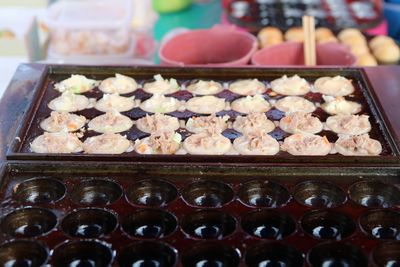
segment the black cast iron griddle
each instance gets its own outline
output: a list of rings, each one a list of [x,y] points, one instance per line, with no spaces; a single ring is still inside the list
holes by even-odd
[[[118,67],[70,66],[48,65],[43,72],[42,76],[35,89],[35,94],[29,109],[20,125],[16,138],[11,145],[7,154],[7,160],[50,160],[87,161],[109,161],[154,162],[212,164],[233,164],[237,165],[246,164],[274,164],[278,163],[291,164],[303,164],[307,163],[320,164],[340,163],[347,164],[395,164],[399,162],[399,150],[392,137],[392,128],[375,97],[376,90],[372,89],[364,71],[357,68],[274,68],[269,69],[253,68],[198,68],[148,67],[137,66],[131,67]],[[212,79],[226,84],[239,79],[256,78],[267,84],[271,81],[284,75],[290,76],[296,74],[304,78],[311,83],[319,77],[341,75],[352,80],[356,90],[354,94],[345,98],[362,104],[362,110],[359,114],[369,115],[372,128],[370,136],[380,142],[384,148],[380,156],[364,157],[343,156],[338,154],[323,156],[294,156],[282,151],[273,156],[253,156],[231,155],[214,156],[208,155],[141,155],[135,152],[124,153],[119,155],[93,155],[81,153],[71,154],[35,154],[30,151],[29,145],[32,140],[44,131],[38,126],[42,120],[50,115],[51,110],[47,106],[50,100],[61,94],[52,88],[55,83],[67,78],[72,74],[81,74],[94,79],[101,80],[115,75],[115,73],[127,75],[136,79],[139,84],[152,80],[154,75],[160,74],[165,78],[176,78],[180,84],[187,84],[194,80],[201,79]],[[147,135],[134,127],[128,131],[121,133],[131,140],[144,137]],[[139,108],[135,108],[122,113],[135,120],[147,114]],[[230,102],[240,97],[226,89],[215,96]],[[278,121],[283,117],[284,113],[272,107],[266,114],[270,120]],[[93,108],[76,113],[83,115],[89,120],[102,113]],[[169,96],[182,100],[190,99],[193,95],[187,91],[182,90]],[[196,114],[186,110],[182,112],[174,112],[169,115],[185,120]],[[278,127],[270,134],[279,141],[290,135]],[[308,93],[305,98],[315,103],[323,102],[321,93]],[[147,100],[151,95],[139,89],[129,95],[135,95],[135,99]],[[95,89],[83,95],[97,99],[101,98],[102,93],[97,87]],[[241,134],[231,129],[222,133],[232,141]],[[328,115],[320,107],[312,114],[318,117],[324,122]],[[330,142],[336,142],[337,136],[334,132],[324,131],[320,135],[326,135]],[[241,114],[234,111],[223,111],[216,115],[229,115],[232,119]],[[263,96],[267,99],[280,99],[281,95],[273,96],[268,94],[270,89]],[[83,142],[86,138],[97,134],[87,130],[81,139]],[[182,129],[180,130],[184,137],[189,134]]]

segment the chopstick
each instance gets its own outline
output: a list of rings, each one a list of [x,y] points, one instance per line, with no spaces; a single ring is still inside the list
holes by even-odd
[[[302,17],[304,36],[304,62],[306,66],[315,66],[316,64],[316,52],[315,31],[315,26],[314,17],[312,16],[304,16]]]

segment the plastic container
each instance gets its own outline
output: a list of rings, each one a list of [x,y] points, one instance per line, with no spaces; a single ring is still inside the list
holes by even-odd
[[[304,52],[302,43],[294,42],[288,42],[277,45],[266,47],[256,52],[251,59],[253,65],[264,66],[292,66],[294,65],[299,66],[304,65]],[[317,65],[351,66],[355,65],[357,60],[351,53],[347,47],[341,44],[333,43],[328,43],[324,44],[318,44],[316,48],[317,56]]]
[[[74,0],[58,2],[50,6],[43,20],[50,30],[51,39],[49,49],[49,56],[54,58],[75,55],[84,56],[102,55],[127,57],[134,54],[135,40],[131,32],[130,27],[132,16],[132,2],[129,0],[117,0],[113,1],[103,0],[86,0],[82,1]]]
[[[132,17],[131,26],[133,33],[135,37],[136,43],[134,58],[137,59],[154,60],[154,56],[157,49],[157,44],[154,38],[153,33],[154,24],[155,24],[158,18],[158,15],[152,7],[152,0],[131,0],[133,5],[133,13]]]
[[[237,30],[235,27],[220,26],[216,26],[211,29],[194,30],[181,33],[174,36],[161,45],[159,52],[160,64],[177,66],[194,65],[221,66],[235,66],[246,65],[249,61],[252,55],[257,49],[258,44],[256,37],[249,33]]]

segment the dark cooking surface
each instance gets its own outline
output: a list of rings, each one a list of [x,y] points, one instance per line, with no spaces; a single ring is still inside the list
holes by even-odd
[[[225,90],[215,96],[231,101],[241,97],[227,90],[226,84],[235,80],[246,78],[257,78],[267,84],[271,81],[284,75],[292,75],[297,74],[311,83],[317,78],[324,76],[330,76],[341,75],[352,80],[356,90],[354,94],[345,98],[362,104],[362,110],[359,114],[369,114],[372,127],[370,137],[378,140],[382,143],[383,151],[379,157],[362,157],[359,161],[369,161],[382,162],[382,158],[393,159],[398,153],[390,135],[376,105],[364,73],[358,69],[270,69],[266,70],[258,69],[190,69],[146,67],[136,68],[106,67],[99,69],[91,67],[49,66],[37,88],[38,94],[34,108],[22,127],[19,136],[21,144],[16,140],[7,158],[12,159],[42,159],[51,155],[33,154],[29,150],[29,143],[37,136],[44,132],[38,125],[42,120],[50,115],[50,110],[47,106],[48,102],[60,94],[52,88],[54,83],[67,78],[72,74],[82,74],[88,77],[101,80],[119,73],[125,74],[135,78],[140,84],[151,79],[153,75],[160,73],[165,78],[176,78],[182,84],[198,79],[212,79],[225,83]],[[153,161],[200,162],[208,161],[213,162],[230,162],[234,163],[243,162],[330,162],[354,161],[354,157],[345,157],[337,154],[320,157],[306,157],[292,156],[282,151],[274,156],[202,156],[180,155],[140,155],[135,152],[131,152],[118,155],[89,155],[80,153],[76,154],[52,155],[52,159],[95,160],[99,158],[110,160],[124,161],[128,160]],[[140,131],[134,126],[131,130],[124,132],[130,140],[147,136],[147,134]],[[143,117],[146,113],[139,108],[135,108],[123,113],[133,119]],[[277,109],[273,108],[266,113],[269,119],[279,121],[284,114]],[[102,113],[92,108],[78,112],[89,120]],[[280,142],[289,135],[278,127],[270,134]],[[315,103],[323,102],[320,93],[308,93],[305,98]],[[183,100],[193,97],[188,91],[181,91],[170,96]],[[131,94],[137,99],[148,99],[151,95],[139,89]],[[184,120],[191,117],[194,113],[187,111],[183,112],[174,112],[170,114]],[[323,121],[329,116],[320,107],[313,114]],[[97,88],[85,94],[87,97],[100,98],[103,94]],[[223,134],[232,140],[241,134],[229,128]],[[334,132],[324,131],[318,135],[326,135],[331,142],[336,142],[337,136]],[[279,95],[271,95],[270,89],[263,95],[267,99],[278,99],[283,97]],[[239,113],[233,111],[224,111],[217,115],[229,114],[232,121]],[[87,131],[81,140],[97,134],[92,131]],[[184,137],[188,134],[184,129],[179,129]]]
[[[165,266],[170,266],[175,260],[177,250],[178,266],[189,266],[203,259],[198,255],[223,259],[230,267],[239,262],[240,266],[255,266],[273,256],[285,260],[290,259],[294,266],[301,266],[303,260],[320,266],[328,253],[341,251],[342,255],[331,255],[330,259],[344,257],[361,267],[375,260],[378,266],[386,266],[391,259],[393,265],[400,264],[400,250],[399,239],[399,167],[379,167],[370,165],[357,167],[330,167],[326,162],[318,168],[310,164],[295,168],[266,167],[261,164],[254,166],[246,166],[227,164],[199,166],[197,171],[187,171],[195,166],[191,164],[171,166],[167,163],[128,163],[109,166],[98,158],[96,162],[77,162],[71,167],[68,162],[47,161],[44,167],[33,162],[15,163],[20,167],[0,178],[0,224],[2,228],[0,236],[0,262],[7,260],[30,259],[33,266],[39,266],[52,254],[48,260],[49,264],[60,266],[75,259],[74,264],[79,263],[75,253],[88,258],[100,266],[112,261],[114,266],[132,263],[131,259],[142,260],[145,255],[164,260]],[[144,179],[160,179],[169,183],[162,189],[171,189],[153,198],[143,198],[158,204],[162,199],[171,200],[166,206],[147,211],[145,207],[129,204],[125,195],[130,195],[130,203],[141,202],[139,198],[131,197],[160,187],[157,182],[141,191],[136,189],[146,188],[137,183]],[[377,93],[386,97],[382,103],[389,103],[385,108],[389,116],[396,108],[396,104],[390,105],[390,90],[383,91],[396,85],[395,75],[386,68],[377,68],[376,72],[369,71]],[[212,228],[204,233],[226,235],[218,241],[198,239],[189,236],[193,231],[194,222],[198,221],[202,214],[207,214],[207,218],[217,218],[223,227],[220,232]],[[273,238],[263,239],[247,234],[244,229],[251,229],[258,217],[281,223],[280,241]],[[150,217],[164,222],[163,228],[145,227],[152,236],[165,232],[167,236],[149,239],[129,237],[122,229],[135,229],[135,220],[127,219],[133,213],[139,222]],[[210,197],[195,198],[198,187],[194,182],[212,179],[219,185],[206,192],[216,192]],[[317,239],[306,233],[312,229],[321,229],[314,232],[327,237],[337,233],[336,229],[341,229],[342,242]],[[192,203],[197,199],[212,204],[229,202],[220,208],[198,208],[187,205],[182,196]],[[104,195],[98,191],[82,190],[82,186],[89,187],[93,180],[102,180]],[[76,227],[77,215],[84,221],[88,218],[92,221],[103,221],[94,227]],[[105,233],[92,241],[71,235],[78,232],[97,235],[101,232]],[[14,85],[29,88],[35,82],[23,77],[14,81]],[[262,205],[276,206],[276,208],[254,208],[242,203],[253,200]],[[16,101],[4,102],[4,107],[10,107],[10,103],[21,105],[19,93],[7,97]],[[314,218],[326,218],[334,227],[318,228],[319,220]],[[256,196],[259,191],[272,193],[272,197],[255,198],[247,192],[254,192]],[[17,108],[11,113],[7,109],[2,118],[18,114],[22,109]],[[299,204],[303,199],[308,199],[317,206],[311,207]],[[274,231],[264,231],[262,226],[259,232],[274,236]],[[29,217],[35,222],[32,227],[25,224]],[[21,237],[22,233],[40,236],[29,238]],[[24,202],[23,199],[40,200],[36,203]],[[103,206],[107,199],[117,201]],[[256,179],[261,181],[256,183],[243,183]],[[365,203],[371,207],[361,206],[355,202]],[[179,227],[174,228],[174,215]],[[53,198],[54,203],[43,203]],[[132,173],[126,170],[140,168]],[[27,70],[28,66],[22,66],[20,70]],[[320,207],[327,203],[331,208]],[[243,220],[244,214],[252,214]],[[72,190],[80,184],[81,189]],[[396,127],[398,120],[393,115]],[[2,126],[9,125],[0,120]],[[306,198],[313,195],[320,198]],[[388,239],[378,239],[374,237],[385,237]],[[57,246],[53,253],[49,251]],[[12,237],[17,232],[18,238]]]
[[[318,27],[328,27],[337,30],[350,27],[364,29],[373,27],[382,20],[381,7],[376,1],[372,0],[361,1],[357,0],[288,0],[284,1],[276,0],[230,0],[226,7],[226,11],[229,21],[252,31],[260,30],[262,27],[271,26],[277,27],[283,29],[302,25],[302,16],[307,15],[314,16]]]
[[[88,170],[86,174],[72,173],[66,174],[40,175],[21,171],[4,176],[0,197],[1,205],[0,265],[4,264],[5,258],[2,253],[4,247],[11,246],[11,258],[21,259],[22,255],[38,261],[46,259],[49,250],[55,249],[48,262],[53,266],[86,260],[97,261],[98,266],[106,266],[110,262],[115,266],[130,266],[135,260],[137,264],[142,260],[155,260],[171,267],[175,261],[180,266],[193,266],[197,263],[208,260],[225,261],[226,266],[256,266],[263,261],[278,260],[298,266],[309,266],[306,257],[315,266],[332,259],[362,267],[371,261],[372,252],[381,262],[388,259],[390,253],[399,264],[400,245],[390,241],[400,239],[400,186],[398,176],[374,175],[361,175],[329,176],[324,173],[310,177],[305,175],[275,176],[271,174],[243,177],[235,174],[221,175],[166,174],[162,175],[130,174],[94,174]],[[22,246],[24,253],[17,254]],[[387,247],[392,247],[388,253]]]

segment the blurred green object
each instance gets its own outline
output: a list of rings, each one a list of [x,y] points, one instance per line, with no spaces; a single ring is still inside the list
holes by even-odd
[[[191,5],[192,1],[193,0],[152,0],[153,7],[157,12],[162,13],[170,13],[177,12],[183,10],[187,8]]]
[[[222,9],[220,0],[212,0],[207,3],[193,3],[189,8],[184,10],[180,12],[167,14],[160,14],[154,28],[154,36],[157,41],[160,41],[166,33],[173,29],[180,27],[191,29],[209,28],[216,24],[220,23]]]

